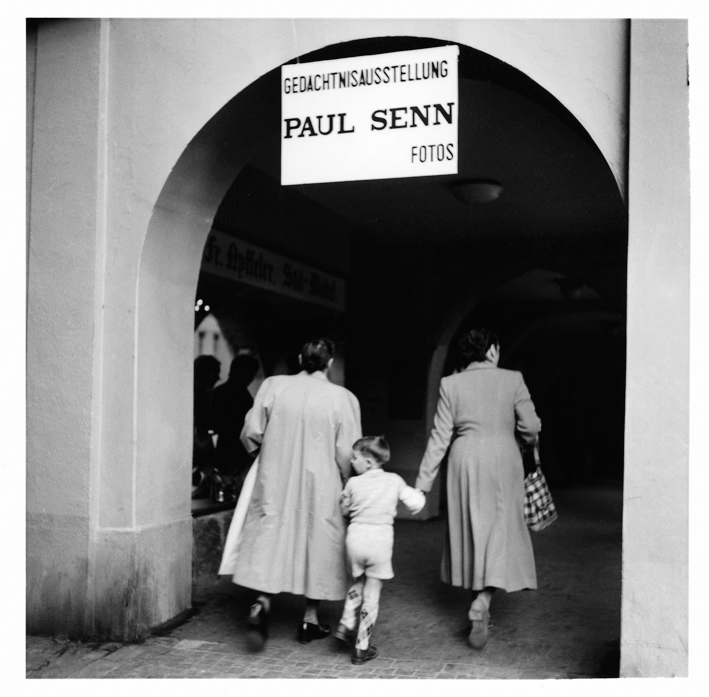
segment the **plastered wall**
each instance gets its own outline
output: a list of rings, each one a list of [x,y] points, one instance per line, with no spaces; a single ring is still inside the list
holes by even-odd
[[[689,191],[687,29],[685,21],[633,21],[631,33],[629,220],[627,370],[621,652],[621,671],[623,676],[683,676],[687,675],[688,491],[689,330],[688,323],[689,276]]]

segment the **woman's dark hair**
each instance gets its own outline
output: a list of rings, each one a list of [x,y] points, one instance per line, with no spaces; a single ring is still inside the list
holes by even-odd
[[[390,458],[390,447],[384,436],[364,436],[356,441],[353,445],[353,450],[358,451],[370,456],[380,465],[386,464]]]
[[[476,328],[471,330],[462,336],[459,342],[461,360],[461,364],[464,368],[472,362],[482,362],[491,346],[499,346],[499,339],[497,335],[491,331],[483,328]]]
[[[258,359],[254,356],[250,354],[238,354],[232,361],[230,367],[229,380],[243,386],[247,386],[252,382],[258,371],[260,365]]]
[[[301,367],[309,373],[327,369],[328,362],[334,357],[334,344],[330,339],[321,338],[307,342],[301,349],[300,357]]]
[[[219,379],[221,364],[217,358],[211,355],[200,355],[194,361],[194,382],[199,385],[207,385],[211,388]]]

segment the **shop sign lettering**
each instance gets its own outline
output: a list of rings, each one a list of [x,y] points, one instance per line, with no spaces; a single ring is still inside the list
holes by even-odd
[[[281,183],[285,185],[455,174],[458,170],[458,46],[446,46],[435,48],[281,66],[282,121],[281,126]]]
[[[345,310],[345,280],[270,251],[256,245],[245,242],[231,235],[212,229],[205,245],[201,267],[201,271],[233,280],[245,284],[332,308],[341,311]]]

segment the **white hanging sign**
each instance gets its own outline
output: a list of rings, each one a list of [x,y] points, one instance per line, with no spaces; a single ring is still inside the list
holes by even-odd
[[[458,169],[458,46],[433,48],[281,66],[282,119],[281,124],[281,184],[286,185],[456,174]]]

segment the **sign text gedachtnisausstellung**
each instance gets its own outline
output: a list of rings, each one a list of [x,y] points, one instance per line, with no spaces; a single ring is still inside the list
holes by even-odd
[[[446,46],[434,48],[281,66],[282,111],[281,128],[281,183],[285,185],[455,174],[458,170],[458,46]]]

